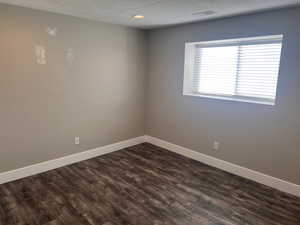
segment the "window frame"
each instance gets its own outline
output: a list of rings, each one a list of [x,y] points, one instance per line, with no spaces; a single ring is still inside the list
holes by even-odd
[[[238,45],[259,44],[268,44],[281,42],[283,46],[283,34],[279,35],[259,36],[254,37],[231,39],[219,40],[199,42],[186,42],[185,45],[184,75],[183,84],[183,96],[194,96],[199,97],[216,99],[234,101],[252,103],[268,105],[275,105],[276,103],[278,86],[278,82],[280,74],[281,61],[282,51],[281,47],[279,66],[278,74],[277,79],[277,85],[275,91],[275,99],[263,98],[249,97],[241,95],[212,94],[208,93],[198,92],[193,91],[193,72],[195,53],[195,49],[200,47],[211,47],[234,46]]]

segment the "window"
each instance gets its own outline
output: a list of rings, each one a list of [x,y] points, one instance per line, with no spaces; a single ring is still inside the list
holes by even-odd
[[[275,104],[277,84],[279,69],[283,35],[277,35],[275,36],[270,36],[207,42],[191,43],[186,43],[185,64],[184,85],[183,94],[188,95],[249,102],[273,105]]]

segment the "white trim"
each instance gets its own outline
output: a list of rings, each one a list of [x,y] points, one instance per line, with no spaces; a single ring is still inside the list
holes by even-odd
[[[197,45],[203,47],[211,47],[224,46],[240,44],[258,44],[267,42],[268,43],[271,41],[278,42],[282,42],[283,38],[283,34],[278,35],[260,36],[255,37],[239,38],[231,39],[217,40],[198,42],[186,42],[187,45]]]
[[[188,94],[184,94],[184,96],[189,96],[205,98],[222,100],[238,102],[251,103],[266,105],[275,106],[275,99],[273,100],[265,99],[253,98],[240,96],[234,95],[230,96],[220,95],[216,95],[200,93],[186,93]]]
[[[195,57],[198,48],[200,49],[198,53],[200,57],[201,55],[201,49],[203,48],[227,46],[237,46],[239,47],[244,45],[263,44],[275,43],[282,44],[283,38],[283,34],[278,35],[274,35],[253,37],[232,39],[218,40],[199,42],[186,42],[185,45],[184,71],[183,82],[183,92],[182,92],[184,96],[190,96],[223,100],[235,101],[242,102],[259,104],[275,106],[277,87],[276,85],[275,90],[275,94],[274,98],[252,97],[244,95],[238,95],[237,91],[236,91],[238,87],[235,85],[235,90],[232,95],[197,92],[200,90],[195,90],[195,84],[196,80],[194,78],[195,74],[194,73]],[[240,54],[240,47],[237,53],[237,57],[238,63],[240,62],[241,52]],[[239,64],[237,64],[236,75],[239,76]],[[236,85],[238,81],[238,80],[238,76],[235,79]],[[200,77],[196,77],[197,81],[201,78],[201,74]],[[201,62],[197,62],[197,64],[201,66]],[[279,73],[278,71],[276,82],[277,82]],[[280,49],[280,56],[281,54],[281,47]],[[199,60],[201,61],[201,57]]]
[[[14,170],[6,172],[0,173],[0,184],[1,184],[16,180],[23,178],[41,173],[75,163],[85,160],[93,158],[113,152],[145,142],[145,136],[142,136],[130,139],[116,143],[108,145],[82,152],[70,155],[60,158],[32,165]]]
[[[105,146],[75,154],[52,160],[17,169],[11,171],[0,173],[0,184],[9,182],[48,171],[72,164],[89,159],[93,158],[139,144],[146,142],[150,143],[176,153],[201,162],[228,172],[254,181],[300,197],[300,185],[294,184],[259,172],[231,163],[189,149],[151,136],[141,136]]]
[[[293,195],[300,197],[300,185],[299,185],[282,180],[262,173],[231,163],[203,154],[181,146],[173,144],[169,142],[150,136],[145,136],[145,141],[152,144],[187,157],[199,161],[203,163],[220,169],[239,176],[249,179],[268,186]]]

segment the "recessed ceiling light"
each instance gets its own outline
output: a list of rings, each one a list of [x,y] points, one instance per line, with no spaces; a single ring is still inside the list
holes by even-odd
[[[142,15],[138,14],[136,15],[134,15],[133,18],[136,19],[142,19],[146,18]]]

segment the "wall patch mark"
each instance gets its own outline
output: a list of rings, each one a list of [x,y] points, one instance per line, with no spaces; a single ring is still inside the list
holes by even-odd
[[[73,62],[75,58],[74,54],[74,50],[72,48],[68,48],[66,51],[66,58],[69,63],[72,63]]]
[[[43,46],[39,45],[35,45],[35,52],[36,56],[37,64],[44,65],[47,63],[46,60],[46,48]]]
[[[51,36],[56,37],[58,32],[58,30],[59,29],[55,28],[48,27],[46,30],[47,33]]]

